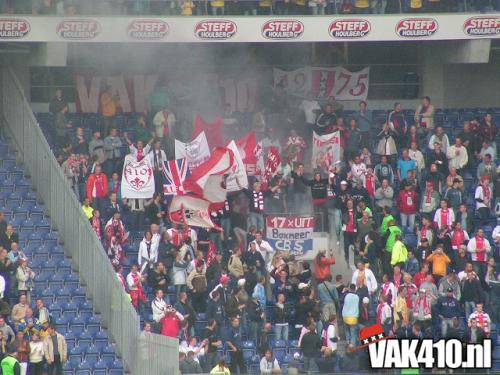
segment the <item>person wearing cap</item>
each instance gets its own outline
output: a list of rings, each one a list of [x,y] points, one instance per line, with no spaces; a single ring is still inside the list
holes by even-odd
[[[448,329],[452,327],[454,318],[460,318],[462,315],[462,313],[459,302],[454,296],[454,289],[449,286],[446,290],[446,295],[439,297],[435,306],[438,317],[441,322],[441,338],[447,338],[447,333]]]

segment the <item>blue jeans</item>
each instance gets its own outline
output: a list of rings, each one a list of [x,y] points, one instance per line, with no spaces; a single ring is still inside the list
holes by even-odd
[[[351,325],[345,324],[345,329],[346,341],[348,345],[351,344],[356,347],[357,346],[358,334],[358,325]]]
[[[465,313],[466,321],[475,309],[475,302],[473,301],[465,301],[464,305],[465,309]]]
[[[264,219],[263,214],[254,212],[250,212],[248,217],[247,228],[248,229],[253,225],[259,230],[263,231],[264,229]]]
[[[286,325],[276,324],[274,329],[275,333],[275,339],[278,340],[283,340],[288,341],[289,333],[289,326],[287,323]]]
[[[308,374],[312,372],[318,372],[319,370],[319,369],[316,362],[314,357],[304,357],[304,372],[305,370]]]
[[[249,330],[248,335],[250,339],[256,342],[256,345],[259,345],[262,329],[262,322],[258,322],[250,321],[248,325],[249,325]]]

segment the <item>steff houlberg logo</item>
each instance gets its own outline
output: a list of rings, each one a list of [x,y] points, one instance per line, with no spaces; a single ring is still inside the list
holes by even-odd
[[[11,39],[19,39],[25,37],[29,33],[30,29],[30,25],[28,21],[21,19],[11,18],[13,19],[0,19],[0,38]]]
[[[500,17],[488,16],[480,16],[476,17],[472,17],[466,20],[463,27],[464,31],[467,35],[474,36],[487,36],[496,35],[500,34]]]
[[[438,24],[436,20],[432,18],[407,18],[399,21],[396,27],[396,32],[399,36],[407,38],[414,38],[429,37],[436,33],[438,29]]]
[[[99,34],[101,30],[101,25],[96,20],[90,19],[68,19],[60,22],[57,27],[57,33],[61,38],[71,40],[86,40],[95,38]]]
[[[162,39],[168,34],[169,28],[168,24],[160,20],[134,20],[128,25],[127,32],[128,36],[134,39],[143,40],[157,40]]]
[[[492,367],[492,344],[491,339],[485,339],[481,344],[464,344],[456,339],[443,339],[436,341],[429,339],[397,339],[385,336],[382,325],[376,324],[360,330],[359,337],[362,345],[356,349],[368,347],[370,364],[373,369],[403,369],[423,367],[427,368],[450,369],[487,369]]]
[[[208,40],[223,40],[232,38],[236,34],[237,28],[236,23],[232,21],[228,20],[204,20],[197,23],[194,30],[195,36],[201,39]]]
[[[304,27],[303,23],[297,20],[270,20],[265,23],[262,27],[262,34],[265,38],[269,39],[280,40],[287,40],[299,38],[304,32]]]
[[[341,39],[362,38],[369,34],[371,30],[371,25],[369,21],[362,19],[340,19],[332,22],[329,27],[329,35],[334,38]]]

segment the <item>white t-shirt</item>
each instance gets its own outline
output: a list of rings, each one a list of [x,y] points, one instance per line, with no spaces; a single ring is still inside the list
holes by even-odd
[[[337,349],[337,343],[335,342],[333,342],[330,340],[336,337],[336,328],[334,324],[330,324],[328,327],[326,334],[327,334],[326,340],[327,342],[327,347],[333,351],[336,351]]]
[[[318,103],[317,101],[303,100],[299,107],[299,109],[300,109],[304,112],[305,116],[306,123],[313,124],[315,123],[317,115],[316,115],[315,111],[320,110],[321,108]]]

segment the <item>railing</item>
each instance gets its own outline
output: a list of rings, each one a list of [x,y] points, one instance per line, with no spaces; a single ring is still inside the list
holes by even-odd
[[[1,95],[0,105],[1,123],[19,151],[20,160],[30,174],[39,198],[43,201],[60,236],[68,256],[72,258],[74,266],[78,271],[97,312],[101,314],[103,325],[108,329],[111,339],[115,341],[118,354],[122,357],[126,370],[136,375],[178,374],[178,347],[177,340],[154,334],[146,335],[140,332],[140,321],[114,271],[101,244],[83,213],[79,204],[38,125],[29,105],[24,96],[20,84],[10,69],[4,66],[0,73]]]

